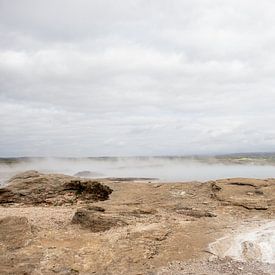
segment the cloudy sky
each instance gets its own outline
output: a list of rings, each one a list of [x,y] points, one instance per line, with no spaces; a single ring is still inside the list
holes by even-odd
[[[275,0],[115,0],[59,0],[55,1],[29,0],[0,0],[0,156],[91,156],[114,155],[169,155],[261,151],[275,151]]]

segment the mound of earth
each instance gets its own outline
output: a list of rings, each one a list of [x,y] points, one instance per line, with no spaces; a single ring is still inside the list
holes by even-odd
[[[0,188],[0,204],[20,203],[29,205],[44,204],[52,205],[73,204],[79,201],[83,201],[94,202],[108,199],[112,191],[108,186],[104,185],[97,181],[81,179],[63,175],[55,174],[45,174],[34,171],[26,171],[28,172],[21,173],[15,176],[8,181],[8,185],[3,188]]]

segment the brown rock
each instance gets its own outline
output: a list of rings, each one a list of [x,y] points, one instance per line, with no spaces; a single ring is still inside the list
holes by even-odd
[[[0,189],[0,204],[21,203],[30,205],[43,204],[54,205],[73,204],[80,200],[92,202],[104,200],[108,199],[112,191],[108,186],[102,184],[97,181],[81,179],[63,175],[55,174],[43,174],[36,171],[30,171],[14,176],[16,177],[11,178],[6,187]]]
[[[92,205],[87,205],[86,208],[87,210],[99,212],[105,212],[105,209],[101,207]]]
[[[78,197],[82,197],[84,199],[95,201],[101,200],[105,200],[109,198],[109,194],[111,194],[112,190],[107,186],[100,183],[96,181],[84,180],[69,180],[71,181],[65,183],[63,187],[65,191],[73,191]]]
[[[78,209],[74,215],[72,221],[72,223],[77,224],[79,224],[84,228],[90,229],[93,232],[99,232],[108,230],[112,228],[112,227],[116,227],[126,225],[126,223],[120,220],[113,217],[109,217],[101,214],[95,213],[94,211],[90,211],[85,209]]]
[[[176,212],[180,214],[184,214],[184,215],[193,217],[197,218],[208,217],[216,217],[216,215],[215,214],[208,211],[203,210],[199,209],[195,209],[187,207],[183,207],[185,208],[176,209]]]
[[[275,180],[273,179],[264,180],[243,178],[231,178],[233,179],[218,180],[210,183],[212,190],[212,196],[217,199],[221,201],[230,205],[241,206],[247,209],[265,210],[274,204],[274,199],[273,195],[275,190]]]

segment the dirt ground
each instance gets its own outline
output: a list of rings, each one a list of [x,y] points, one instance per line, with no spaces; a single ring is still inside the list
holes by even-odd
[[[222,258],[217,255],[209,248],[209,244],[226,235],[234,232],[242,225],[266,220],[270,221],[274,220],[274,200],[275,194],[273,181],[257,181],[250,179],[233,179],[235,180],[202,183],[198,182],[176,183],[165,183],[142,181],[119,181],[103,180],[113,191],[108,200],[93,203],[81,202],[76,204],[59,206],[47,205],[29,206],[18,204],[0,205],[0,274],[153,274],[275,274],[274,265],[251,260],[243,262],[227,257]],[[89,218],[95,217],[97,224],[102,221],[103,229],[98,232],[94,232],[91,225],[94,221],[82,224],[71,223],[77,209],[83,209],[83,220],[88,210]],[[112,226],[104,229],[105,221],[111,220],[119,221]]]

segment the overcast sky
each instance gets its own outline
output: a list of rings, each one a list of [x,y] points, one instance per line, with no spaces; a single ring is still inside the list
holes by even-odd
[[[91,156],[114,155],[170,155],[260,151],[275,151],[275,0],[127,0],[50,0],[0,0],[0,156]]]

